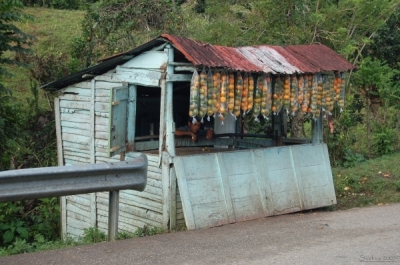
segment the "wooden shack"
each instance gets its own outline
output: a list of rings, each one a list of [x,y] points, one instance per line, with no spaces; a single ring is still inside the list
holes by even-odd
[[[82,163],[110,163],[131,158],[140,153],[145,153],[149,161],[147,187],[143,192],[128,190],[120,191],[120,205],[119,230],[132,232],[145,226],[173,229],[184,224],[189,229],[203,228],[332,205],[336,202],[327,147],[322,141],[322,114],[313,120],[313,139],[291,139],[286,136],[285,121],[285,111],[270,115],[272,129],[259,135],[245,134],[241,125],[241,117],[225,116],[224,126],[218,118],[214,119],[215,136],[212,140],[200,139],[194,143],[189,138],[174,138],[174,129],[187,123],[191,82],[194,71],[228,71],[235,74],[246,73],[255,80],[261,75],[267,74],[271,77],[311,75],[321,77],[342,74],[354,67],[328,47],[322,45],[276,46],[253,46],[236,48],[213,45],[167,34],[162,35],[129,51],[104,59],[96,65],[43,86],[42,88],[57,93],[55,102],[58,160],[60,166],[69,166]],[[95,227],[107,232],[108,196],[105,192],[61,197],[62,231],[64,235],[81,236],[84,228]],[[276,83],[272,82],[272,89],[276,89]]]

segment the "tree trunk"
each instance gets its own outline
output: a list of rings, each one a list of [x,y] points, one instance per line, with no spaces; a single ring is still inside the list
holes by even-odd
[[[304,138],[306,137],[304,129],[304,121],[305,115],[302,111],[298,111],[292,119],[291,126],[291,137],[294,138]]]
[[[383,105],[383,103],[380,97],[376,95],[369,95],[369,99],[370,103],[369,109],[373,115],[375,117],[378,112],[379,107]]]

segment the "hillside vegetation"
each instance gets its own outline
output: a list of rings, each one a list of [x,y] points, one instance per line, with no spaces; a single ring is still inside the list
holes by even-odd
[[[32,47],[33,53],[45,59],[51,57],[62,60],[71,60],[71,56],[73,40],[80,37],[81,33],[81,26],[84,16],[84,11],[74,10],[59,10],[44,8],[40,8],[27,7],[23,11],[32,16],[34,21],[26,21],[22,23],[15,23],[21,30],[31,35],[35,36],[37,40]],[[33,100],[33,95],[30,88],[31,80],[30,69],[25,67],[13,66],[9,70],[14,75],[5,81],[6,85],[13,91],[13,94],[21,104],[28,105],[27,99]],[[39,104],[42,109],[51,110],[44,92],[40,90]],[[29,68],[38,68],[36,61],[32,61]],[[8,53],[7,56],[15,56],[15,54]],[[58,67],[56,65],[49,67]],[[47,69],[41,69],[43,72]]]

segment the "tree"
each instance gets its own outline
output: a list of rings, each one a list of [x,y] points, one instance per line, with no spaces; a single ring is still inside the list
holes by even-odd
[[[11,101],[12,97],[11,90],[3,85],[3,80],[11,74],[6,70],[5,66],[16,64],[21,65],[7,53],[25,53],[30,52],[28,48],[34,38],[34,37],[24,33],[12,23],[29,19],[29,17],[23,14],[21,10],[23,6],[21,1],[13,0],[2,0],[0,3],[0,154],[4,155],[10,140],[15,139],[20,122],[18,105],[17,105]],[[1,161],[0,162],[0,168],[3,168]],[[2,156],[0,159],[4,159]]]
[[[163,33],[179,34],[181,27],[181,19],[179,6],[183,3],[182,1],[150,0],[104,0],[89,6],[84,20],[82,24],[83,34],[81,38],[75,40],[75,51],[73,55],[76,58],[85,59],[84,63],[87,67],[95,63],[97,59],[130,49],[149,40]]]

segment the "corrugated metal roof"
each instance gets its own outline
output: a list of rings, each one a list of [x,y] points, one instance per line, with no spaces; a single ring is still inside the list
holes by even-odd
[[[133,49],[101,60],[101,63],[50,83],[40,87],[49,90],[57,90],[67,86],[84,80],[83,74],[92,74],[97,75],[102,74],[119,65],[124,63],[134,56],[142,52],[162,44],[162,43],[169,42],[184,55],[186,59],[194,65],[199,67],[222,68],[235,71],[252,72],[262,72],[276,74],[312,73],[328,71],[347,71],[356,68],[331,49],[323,45],[303,45],[279,46],[267,46],[269,45],[239,47],[235,48],[210,44],[190,39],[168,34],[162,34],[161,36],[150,41]]]
[[[161,36],[169,40],[178,50],[182,52],[187,59],[196,66],[221,67],[237,71],[291,74],[298,73],[312,73],[324,71],[347,71],[355,68],[355,67],[325,45],[293,45],[284,47],[282,46],[269,46],[265,45],[259,46],[250,46],[234,48],[208,44],[181,37],[168,34],[162,34]]]

